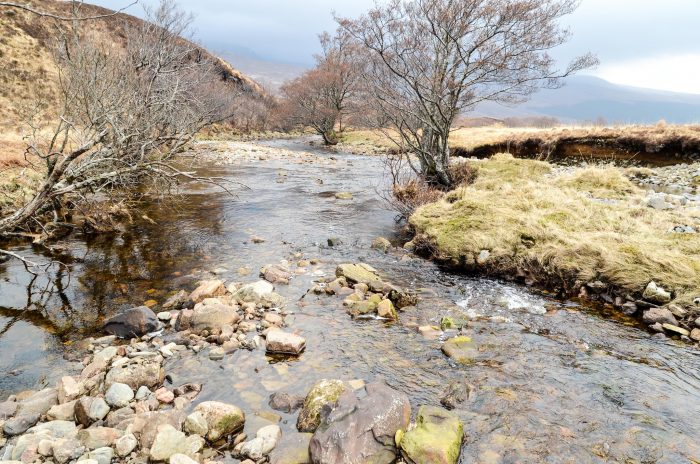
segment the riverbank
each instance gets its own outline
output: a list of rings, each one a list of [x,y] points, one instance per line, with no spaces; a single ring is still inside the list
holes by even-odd
[[[629,165],[637,164],[659,166],[700,161],[700,125],[675,125],[662,123],[652,126],[639,125],[606,127],[584,126],[567,126],[551,128],[505,127],[498,125],[456,128],[450,135],[450,146],[454,156],[485,158],[505,152],[521,158],[552,160],[567,163],[574,162],[617,162]],[[395,150],[396,146],[386,134],[375,130],[349,129],[342,135],[340,147],[348,151],[363,154],[382,154],[389,150]]]
[[[692,190],[685,195],[674,195],[644,190],[628,179],[641,173],[609,166],[603,167],[558,168],[545,162],[517,159],[501,153],[485,161],[470,161],[478,171],[476,182],[447,193],[439,202],[423,206],[409,219],[417,234],[413,244],[438,260],[463,271],[507,278],[554,291],[562,297],[582,296],[608,303],[628,315],[639,315],[654,330],[695,342],[700,339],[700,286],[700,197]]]

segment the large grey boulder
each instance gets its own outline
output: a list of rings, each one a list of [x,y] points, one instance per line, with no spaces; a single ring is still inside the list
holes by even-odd
[[[161,325],[153,311],[149,308],[145,306],[142,306],[129,309],[105,321],[104,326],[104,331],[122,338],[129,338],[140,337],[148,333],[153,332],[159,329]]]
[[[354,464],[362,462],[370,462],[374,464],[389,464],[395,462],[397,454],[395,438],[398,431],[407,429],[410,421],[411,411],[408,396],[393,389],[382,383],[372,383],[365,386],[366,395],[360,398],[355,392],[348,391],[341,395],[335,407],[329,412],[325,409],[320,425],[311,439],[309,449],[313,464]]]

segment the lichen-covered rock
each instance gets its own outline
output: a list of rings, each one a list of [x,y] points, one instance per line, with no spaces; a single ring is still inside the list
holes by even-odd
[[[418,412],[415,426],[401,436],[400,445],[402,454],[409,463],[416,464],[456,464],[459,457],[463,435],[463,425],[457,416],[443,409],[429,406],[422,406]]]
[[[659,304],[666,304],[670,302],[672,298],[671,293],[667,291],[653,281],[648,284],[643,293],[643,298],[648,301]]]
[[[297,429],[301,432],[314,432],[320,423],[320,414],[323,407],[327,405],[330,406],[334,405],[338,399],[347,389],[346,385],[340,380],[331,380],[323,379],[316,383],[309,392],[305,399],[297,421]]]
[[[373,241],[371,245],[371,248],[376,249],[382,251],[386,253],[392,246],[390,241],[383,237],[378,237],[373,240]]]
[[[377,306],[377,312],[378,316],[384,318],[392,320],[398,320],[398,315],[394,306],[392,302],[388,299],[383,299]]]
[[[468,364],[472,362],[478,353],[478,350],[472,339],[466,336],[459,336],[446,340],[442,347],[443,353],[457,362],[463,364]]]
[[[357,264],[340,264],[336,269],[336,277],[345,277],[350,282],[355,284],[360,283],[369,284],[373,282],[381,281],[381,279],[374,268],[364,263]]]
[[[203,417],[207,424],[208,430],[206,437],[209,441],[213,442],[238,432],[243,428],[245,421],[245,415],[241,409],[233,405],[212,401],[200,403],[194,410],[197,412]]]
[[[410,404],[407,395],[392,389],[383,383],[371,383],[364,388],[364,397],[353,391],[347,391],[341,395],[333,409],[329,412],[325,410],[320,424],[310,442],[309,449],[312,460],[315,464],[351,464],[360,463],[389,464],[395,462],[397,453],[395,438],[399,430],[405,430],[409,424],[411,412]]]

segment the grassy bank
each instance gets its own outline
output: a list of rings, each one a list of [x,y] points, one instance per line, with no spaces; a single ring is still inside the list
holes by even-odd
[[[456,155],[486,157],[502,152],[508,152],[520,157],[569,157],[607,159],[621,159],[647,161],[654,164],[677,163],[684,158],[691,158],[700,152],[700,125],[680,125],[659,124],[651,126],[634,125],[610,127],[568,126],[552,128],[514,128],[495,125],[480,127],[463,127],[455,129],[450,135],[450,146]],[[382,153],[397,146],[381,131],[352,129],[344,133],[341,145],[350,151],[364,153]]]
[[[625,177],[622,170],[612,167],[555,171],[551,165],[540,161],[515,159],[509,155],[499,154],[488,160],[473,161],[478,167],[478,177],[474,183],[450,192],[439,201],[421,207],[410,220],[417,233],[416,242],[426,245],[437,258],[466,270],[506,277],[520,277],[547,288],[557,288],[565,295],[577,294],[582,286],[595,281],[603,282],[618,295],[628,294],[638,298],[652,279],[673,293],[675,302],[694,309],[693,299],[700,296],[700,234],[674,233],[670,230],[679,225],[690,225],[699,230],[700,214],[697,210],[680,208],[668,211],[654,210],[643,203],[645,193]]]

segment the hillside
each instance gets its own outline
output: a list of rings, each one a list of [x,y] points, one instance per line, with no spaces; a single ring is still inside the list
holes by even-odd
[[[57,25],[55,21],[21,10],[0,7],[0,106],[3,110],[0,114],[0,135],[11,143],[17,143],[21,132],[21,124],[30,110],[39,109],[47,120],[51,115],[51,110],[57,105],[57,73],[53,57]],[[142,20],[130,15],[120,13],[109,17],[85,22],[103,43],[116,47],[124,47],[127,27],[138,26]],[[262,93],[260,86],[225,61],[201,48],[202,56],[211,60],[223,79],[231,83],[231,91],[243,89],[255,93]],[[39,10],[70,17],[70,3],[56,0],[30,0],[29,4]],[[80,8],[80,15],[85,17],[109,14],[111,10],[83,3]]]

